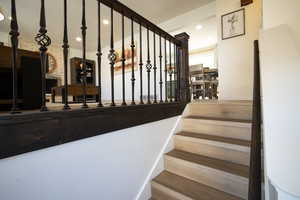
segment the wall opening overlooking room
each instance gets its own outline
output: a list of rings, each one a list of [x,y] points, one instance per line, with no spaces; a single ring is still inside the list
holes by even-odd
[[[205,100],[212,99],[218,99],[218,73],[217,50],[217,20],[214,14],[203,19],[196,17],[192,15],[187,19],[185,19],[184,25],[179,29],[175,31],[175,34],[180,32],[184,32],[188,33],[190,37],[189,46],[189,53],[190,75],[190,80],[192,99],[196,100],[199,99]]]

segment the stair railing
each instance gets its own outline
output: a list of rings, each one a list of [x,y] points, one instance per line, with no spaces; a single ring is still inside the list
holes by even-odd
[[[114,23],[114,12],[118,12],[122,18],[122,23],[121,27],[122,33],[122,51],[121,55],[122,69],[122,106],[128,106],[125,101],[126,92],[125,89],[125,61],[131,62],[131,78],[130,82],[132,95],[130,105],[144,104],[143,99],[143,93],[147,94],[147,104],[153,104],[179,102],[188,102],[190,96],[187,89],[188,73],[188,42],[189,36],[186,34],[180,34],[174,37],[169,34],[120,2],[116,0],[95,0],[95,6],[97,6],[98,17],[97,18],[98,24],[97,31],[98,37],[97,41],[98,47],[96,51],[97,58],[98,78],[98,107],[103,107],[102,100],[101,89],[102,83],[101,74],[102,62],[104,61],[102,52],[101,17],[102,11],[101,6],[104,5],[110,8],[110,50],[108,55],[108,61],[110,65],[111,102],[109,106],[116,107],[115,98],[115,90],[114,69],[117,59],[115,48]],[[46,84],[45,80],[47,60],[47,52],[48,48],[51,44],[51,39],[47,33],[45,0],[40,0],[41,4],[40,13],[40,27],[35,39],[40,48],[41,69],[42,101],[41,112],[48,111],[46,104]],[[19,113],[18,101],[17,80],[16,72],[17,68],[16,63],[19,33],[15,0],[11,0],[12,15],[11,26],[12,61],[13,77],[13,98],[12,113]],[[69,57],[68,24],[68,1],[64,0],[62,3],[64,15],[63,22],[64,22],[62,44],[64,71],[63,109],[67,110],[71,109],[68,101],[68,61]],[[82,19],[81,23],[82,45],[82,83],[83,93],[82,108],[85,109],[89,107],[87,101],[87,66],[86,49],[87,33],[88,29],[86,17],[86,0],[82,0]],[[140,80],[138,88],[136,83],[135,60],[136,50],[134,34],[134,26],[139,26],[140,62],[139,60]],[[131,32],[131,58],[125,58],[125,49],[124,42],[125,38],[124,29],[125,18],[131,22],[131,26],[128,28]],[[143,42],[142,41],[142,28],[147,31],[146,45],[147,47],[146,53],[142,51]],[[158,62],[156,59],[156,41],[159,41],[159,57]],[[140,100],[137,104],[135,93],[136,89],[140,89]],[[145,83],[142,81],[143,73],[147,73],[147,79]],[[147,53],[147,58],[146,63],[143,63],[142,57]],[[149,43],[150,31],[152,32],[153,42]],[[143,84],[147,86],[147,92],[143,91]],[[159,85],[158,95],[156,85]],[[163,95],[163,85],[166,89]],[[153,75],[154,81],[149,80]],[[154,52],[150,51],[152,45]],[[152,55],[154,60],[149,59]],[[153,91],[150,90],[153,85]],[[166,96],[163,102],[163,96]],[[151,99],[153,95],[155,99]]]
[[[262,141],[261,126],[262,121],[261,112],[261,97],[260,74],[260,69],[259,48],[259,44],[257,40],[254,43],[254,76],[253,99],[252,123],[251,153],[250,158],[249,188],[248,200],[261,200],[262,196],[262,191],[261,193],[262,185],[262,175],[261,170],[262,172],[261,155],[261,139]]]
[[[47,54],[52,41],[50,37],[47,16],[47,5],[44,0],[35,0],[41,5],[39,11],[40,17],[38,31],[34,38],[39,47],[41,67],[40,82],[42,90],[39,96],[42,102],[40,110],[27,112],[22,110],[21,93],[18,89],[18,75],[21,66],[18,60],[24,51],[18,48],[20,32],[17,19],[18,14],[16,8],[18,8],[15,0],[11,0],[11,64],[13,80],[12,101],[12,108],[10,113],[0,113],[0,159],[61,144],[99,135],[143,124],[157,121],[176,116],[181,115],[186,104],[190,101],[189,84],[189,66],[188,43],[189,37],[185,32],[175,36],[171,35],[120,2],[116,0],[96,0],[88,2],[94,4],[97,9],[97,30],[97,47],[95,51],[97,63],[96,67],[98,72],[98,84],[93,87],[93,96],[97,92],[98,97],[96,106],[92,106],[88,101],[87,97],[90,92],[87,83],[87,43],[90,29],[87,16],[89,13],[86,6],[86,0],[80,0],[81,6],[81,27],[71,27],[81,31],[82,44],[81,75],[81,85],[79,92],[81,96],[81,108],[76,109],[68,101],[68,97],[72,92],[68,90],[69,52],[70,47],[69,38],[69,4],[74,2],[70,0],[63,0],[59,6],[63,7],[62,28],[63,35],[61,39],[63,59],[64,82],[61,88],[62,98],[61,110],[56,108],[52,110],[46,101],[46,68],[48,64]],[[108,6],[110,25],[106,30],[109,34],[109,52],[107,56],[103,54],[102,18],[104,14],[103,8]],[[100,70],[107,66],[110,72],[109,81],[111,88],[108,106],[103,102],[102,95],[103,76]],[[115,27],[116,23],[115,12],[121,15],[121,53],[118,57],[115,48]],[[120,62],[121,70],[121,82],[116,82],[114,77],[116,61]],[[115,87],[117,83],[122,89],[120,95],[120,105],[115,98]],[[125,46],[125,30],[130,32],[130,45]],[[125,68],[130,74],[130,80],[125,79]],[[126,99],[127,89],[131,90],[130,99]],[[139,52],[137,52],[136,43],[140,44]],[[135,27],[139,28],[137,34],[134,33]],[[142,38],[144,30],[148,35]],[[131,23],[126,28],[126,20]],[[139,61],[134,57],[139,54]],[[141,92],[137,98],[137,91]],[[130,52],[125,50],[130,47]],[[146,54],[146,60],[142,59]],[[146,96],[147,101],[142,100]],[[125,67],[131,65],[129,69]]]

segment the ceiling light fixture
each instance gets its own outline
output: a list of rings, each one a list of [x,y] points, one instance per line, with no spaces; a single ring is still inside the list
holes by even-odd
[[[12,17],[10,16],[7,18],[10,20],[12,20]]]
[[[204,27],[201,25],[197,25],[196,28],[198,30],[200,30]]]
[[[104,18],[103,23],[104,25],[108,25],[109,24],[109,20],[105,19]]]
[[[82,38],[80,37],[76,37],[76,41],[79,42],[83,41],[82,40]]]

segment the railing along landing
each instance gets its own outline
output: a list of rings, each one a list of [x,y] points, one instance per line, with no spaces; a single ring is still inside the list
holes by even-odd
[[[64,71],[63,94],[62,109],[53,111],[48,109],[46,102],[46,78],[47,55],[51,40],[48,33],[45,0],[37,0],[40,4],[40,19],[39,30],[35,37],[35,41],[39,46],[39,50],[41,65],[41,96],[42,102],[40,111],[25,112],[21,110],[18,97],[18,84],[17,67],[18,49],[20,32],[17,19],[16,0],[11,0],[11,25],[10,29],[12,59],[11,64],[13,78],[12,107],[10,114],[0,115],[0,158],[7,157],[44,148],[106,133],[180,115],[186,105],[190,100],[189,84],[188,43],[189,37],[185,32],[174,37],[131,9],[116,0],[94,0],[97,11],[97,47],[96,51],[97,61],[98,96],[97,101],[97,107],[91,107],[87,100],[87,34],[89,30],[87,26],[87,20],[86,0],[81,0],[81,27],[77,28],[81,30],[82,42],[82,99],[80,109],[72,109],[68,100],[69,93],[68,82],[69,51],[70,47],[69,40],[69,27],[68,6],[73,1],[63,0],[59,6],[63,6],[63,38],[61,39]],[[115,88],[116,84],[114,70],[116,59],[114,29],[115,25],[114,12],[121,14],[121,80],[122,94],[121,105],[117,105],[115,97],[116,93]],[[103,55],[103,39],[101,23],[104,5],[110,9],[110,28],[108,29],[110,36],[109,55]],[[102,94],[103,76],[101,72],[104,62],[109,63],[111,89],[110,94],[110,107],[103,106]],[[130,30],[130,37],[131,59],[125,57],[125,29]],[[131,62],[131,77],[128,82],[125,77],[126,62]],[[126,85],[130,85],[131,91],[130,103],[126,101]],[[125,18],[130,21],[130,27],[125,27]],[[138,30],[138,38],[135,38],[134,30],[136,26]],[[134,52],[137,50],[135,40],[140,44],[139,52]],[[139,54],[139,61],[135,61],[135,54]],[[138,62],[138,72],[133,66]],[[146,39],[142,35],[142,31],[146,31]],[[142,49],[146,43],[146,52]],[[138,89],[140,94],[136,96]],[[143,100],[146,94],[147,100]],[[146,72],[145,81],[143,78]],[[144,55],[147,59],[143,60]]]

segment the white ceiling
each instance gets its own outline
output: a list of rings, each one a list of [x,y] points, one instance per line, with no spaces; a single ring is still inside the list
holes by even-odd
[[[184,13],[207,4],[215,0],[135,0],[122,0],[120,1],[157,25],[183,13]],[[21,37],[32,40],[37,32],[39,27],[39,13],[40,5],[39,0],[17,0],[16,2],[17,6],[18,20],[20,28]],[[46,12],[48,32],[54,43],[61,44],[63,29],[63,0],[48,0],[46,3]],[[75,41],[76,37],[81,36],[81,0],[73,0],[69,2],[69,37],[71,48],[81,48],[81,44]],[[97,32],[97,0],[86,0],[87,8],[87,24],[88,28],[87,33],[87,46],[88,50],[96,50]],[[120,15],[115,12],[115,36],[116,40],[120,39],[121,34],[120,30],[121,24]],[[103,25],[102,34],[103,45],[108,45],[109,41],[110,27]],[[11,0],[1,0],[0,5],[3,9],[6,15],[9,16],[10,4]],[[5,21],[0,22],[0,31],[9,31],[9,21],[7,18]],[[102,6],[102,19],[109,19],[109,10],[106,6]],[[126,20],[126,34],[129,34],[129,29],[130,25],[128,20]]]

